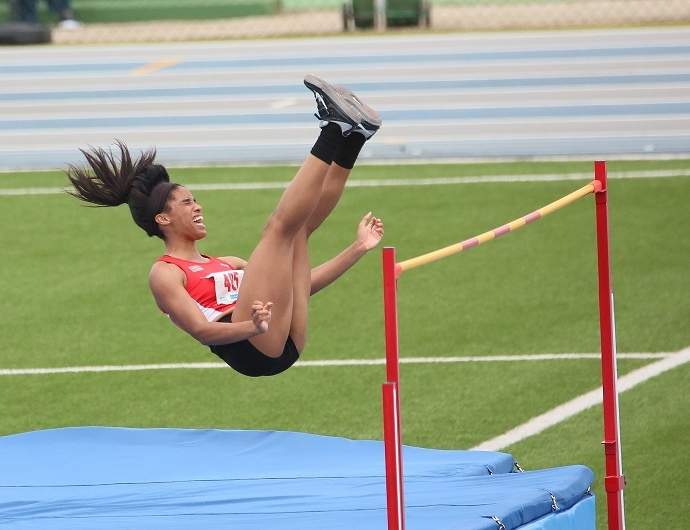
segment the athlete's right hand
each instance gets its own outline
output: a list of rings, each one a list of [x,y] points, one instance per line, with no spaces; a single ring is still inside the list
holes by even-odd
[[[254,326],[259,334],[264,333],[268,331],[273,303],[271,302],[264,303],[260,301],[254,301],[252,305],[252,313],[251,315]]]

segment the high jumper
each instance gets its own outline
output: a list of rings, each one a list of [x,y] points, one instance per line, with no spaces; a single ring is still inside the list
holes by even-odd
[[[275,375],[284,371],[296,362],[306,343],[309,297],[335,281],[381,240],[384,232],[383,222],[370,212],[359,222],[355,241],[332,259],[312,269],[309,262],[308,239],[334,209],[362,147],[381,127],[381,119],[377,113],[346,88],[336,86],[309,74],[303,81],[316,98],[320,135],[268,219],[258,243],[248,260],[233,256],[213,257],[202,254],[196,244],[207,235],[202,208],[188,188],[171,181],[164,166],[155,163],[155,148],[134,159],[125,144],[117,141],[117,155],[100,147],[82,151],[87,163],[84,167],[70,166],[67,172],[77,198],[99,206],[115,206],[128,203],[134,222],[148,234],[164,240],[165,252],[151,267],[149,285],[158,307],[179,327],[203,344],[238,372],[252,377]]]

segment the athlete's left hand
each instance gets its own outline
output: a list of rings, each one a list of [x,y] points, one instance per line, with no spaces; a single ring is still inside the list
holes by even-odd
[[[362,219],[359,224],[357,230],[357,237],[356,241],[364,250],[368,251],[376,247],[384,236],[384,226],[382,220],[373,216],[372,212],[368,212]]]
[[[264,303],[260,301],[253,301],[252,307],[251,318],[258,334],[264,333],[268,331],[270,322],[273,303],[272,302]]]

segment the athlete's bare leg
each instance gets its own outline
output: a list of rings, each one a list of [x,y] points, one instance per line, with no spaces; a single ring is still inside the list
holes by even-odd
[[[306,223],[314,211],[321,196],[324,179],[330,166],[313,155],[309,155],[293,180],[283,194],[275,210],[267,222],[260,241],[248,260],[240,290],[238,303],[233,313],[232,321],[251,320],[251,304],[256,300],[273,302],[272,319],[267,332],[250,339],[251,343],[266,355],[276,357],[281,355],[290,330],[293,316],[293,297],[294,285],[293,260],[295,240],[300,233],[304,234]]]
[[[327,172],[318,204],[309,218],[304,229],[300,231],[293,241],[292,254],[292,284],[293,288],[292,303],[292,319],[289,334],[296,346],[298,351],[302,351],[306,343],[308,324],[308,306],[311,288],[311,267],[308,252],[308,237],[328,216],[336,206],[343,192],[346,181],[351,171],[332,163]]]
[[[290,330],[294,331],[293,339],[301,352],[306,338],[307,306],[311,285],[307,245],[308,235],[320,225],[337,204],[350,171],[335,164],[328,164],[310,155],[281,199],[276,210],[265,227],[261,240],[250,257],[240,291],[239,301],[233,314],[233,321],[248,320],[251,316],[251,306],[254,300],[274,302],[271,322],[268,332],[250,339],[253,345],[265,354],[274,357],[281,355]],[[333,126],[344,123],[363,130],[354,134],[374,134],[380,125],[380,119],[374,111],[363,104],[351,92],[344,93],[328,83],[314,76],[306,76],[305,85],[315,94],[318,118],[332,123],[325,127],[314,148],[320,153],[333,147]],[[349,166],[355,153],[348,144],[346,151],[336,155],[332,150],[330,160],[342,155]],[[324,187],[324,177],[329,174],[328,184]]]
[[[306,344],[308,323],[308,306],[311,289],[311,268],[308,253],[308,236],[306,228],[298,234],[294,241],[293,254],[293,265],[292,269],[293,273],[293,304],[292,319],[290,331],[290,335],[298,351],[301,352]]]
[[[321,196],[317,205],[306,224],[307,230],[307,235],[309,235],[317,229],[333,210],[341,197],[346,183],[351,171],[336,164],[332,163],[329,168],[323,186]]]
[[[315,209],[307,222],[304,233],[300,233],[296,239],[293,251],[293,313],[290,334],[297,348],[301,352],[305,345],[307,336],[308,304],[311,293],[311,268],[308,253],[308,237],[317,229],[333,210],[341,197],[351,170],[332,163],[327,173],[324,183],[321,196]]]

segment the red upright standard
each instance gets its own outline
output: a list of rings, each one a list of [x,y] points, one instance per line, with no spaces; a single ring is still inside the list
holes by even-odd
[[[387,381],[383,385],[384,446],[385,450],[388,523],[388,530],[404,530],[405,524],[403,490],[402,455],[400,420],[398,333],[397,300],[396,256],[395,249],[387,246],[383,251],[383,271]]]
[[[618,398],[616,386],[617,376],[614,310],[614,300],[611,282],[611,275],[609,253],[609,237],[606,163],[598,160],[595,164],[595,179],[598,184],[595,189],[599,292],[600,333],[601,349],[604,428],[605,474],[604,483],[607,497],[608,523],[608,530],[625,530],[623,492],[625,481],[622,471],[622,461],[618,410]]]

